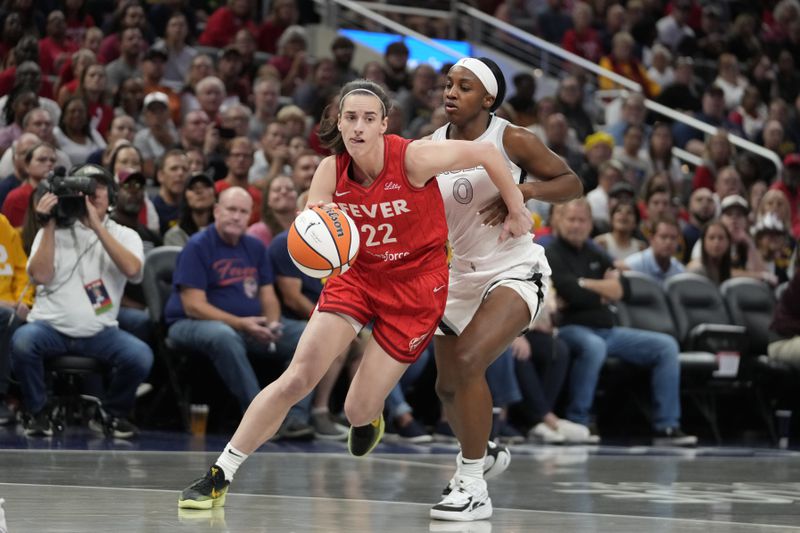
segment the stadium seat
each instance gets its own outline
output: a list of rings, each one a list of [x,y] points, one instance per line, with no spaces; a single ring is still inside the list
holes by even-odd
[[[162,246],[153,249],[146,254],[145,261],[142,286],[149,313],[159,340],[156,350],[157,358],[163,362],[169,383],[176,400],[182,424],[188,432],[189,426],[189,410],[190,392],[183,379],[181,370],[186,366],[186,355],[176,351],[168,342],[163,317],[164,308],[172,290],[172,277],[177,258],[181,250],[179,246]],[[161,389],[158,394],[157,399],[162,398],[165,391]],[[154,401],[154,405],[158,405],[159,401]]]

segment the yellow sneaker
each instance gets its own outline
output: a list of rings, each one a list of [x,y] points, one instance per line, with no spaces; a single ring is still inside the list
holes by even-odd
[[[204,477],[197,480],[188,487],[182,491],[178,501],[179,508],[190,509],[210,509],[213,507],[224,507],[226,495],[230,482],[225,480],[224,473],[220,467],[212,465]]]
[[[380,441],[384,433],[385,425],[383,415],[365,426],[355,427],[351,426],[348,436],[348,448],[351,455],[359,457],[369,454],[377,445]]]

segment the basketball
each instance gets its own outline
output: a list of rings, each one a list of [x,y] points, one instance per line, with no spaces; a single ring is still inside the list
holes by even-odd
[[[358,229],[353,220],[337,207],[326,206],[309,208],[298,215],[290,229],[288,237],[288,249],[291,259],[302,272],[311,277],[322,278],[338,275],[348,270],[356,258],[360,241]]]

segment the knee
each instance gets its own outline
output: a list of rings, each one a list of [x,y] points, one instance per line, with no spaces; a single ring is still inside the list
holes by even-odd
[[[450,403],[454,400],[455,394],[455,386],[451,381],[444,379],[441,374],[436,379],[435,389],[436,393],[440,400],[444,403]]]
[[[292,404],[296,403],[309,394],[316,385],[316,382],[308,373],[290,366],[281,376],[276,383],[279,388],[279,394],[284,398],[288,399]]]
[[[30,361],[39,357],[35,353],[36,327],[32,324],[27,324],[19,328],[13,335],[11,339],[10,346],[12,364]]]
[[[680,348],[678,343],[673,336],[662,333],[654,333],[654,342],[656,350],[655,351],[663,358],[677,361]]]
[[[585,364],[601,367],[607,357],[607,346],[605,341],[598,336],[593,335],[585,338],[580,344],[578,356],[581,361]]]
[[[344,410],[348,421],[354,426],[362,426],[366,425],[379,416],[383,406],[382,402],[378,404],[373,402],[366,401],[362,398],[355,398],[354,395],[348,395],[345,401]]]

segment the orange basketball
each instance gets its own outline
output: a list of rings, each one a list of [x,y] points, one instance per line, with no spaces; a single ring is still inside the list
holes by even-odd
[[[353,220],[337,207],[325,206],[312,208],[302,212],[295,220],[289,231],[288,238],[288,249],[291,259],[302,272],[314,278],[323,278],[338,275],[350,268],[357,255],[360,241],[358,229]]]

